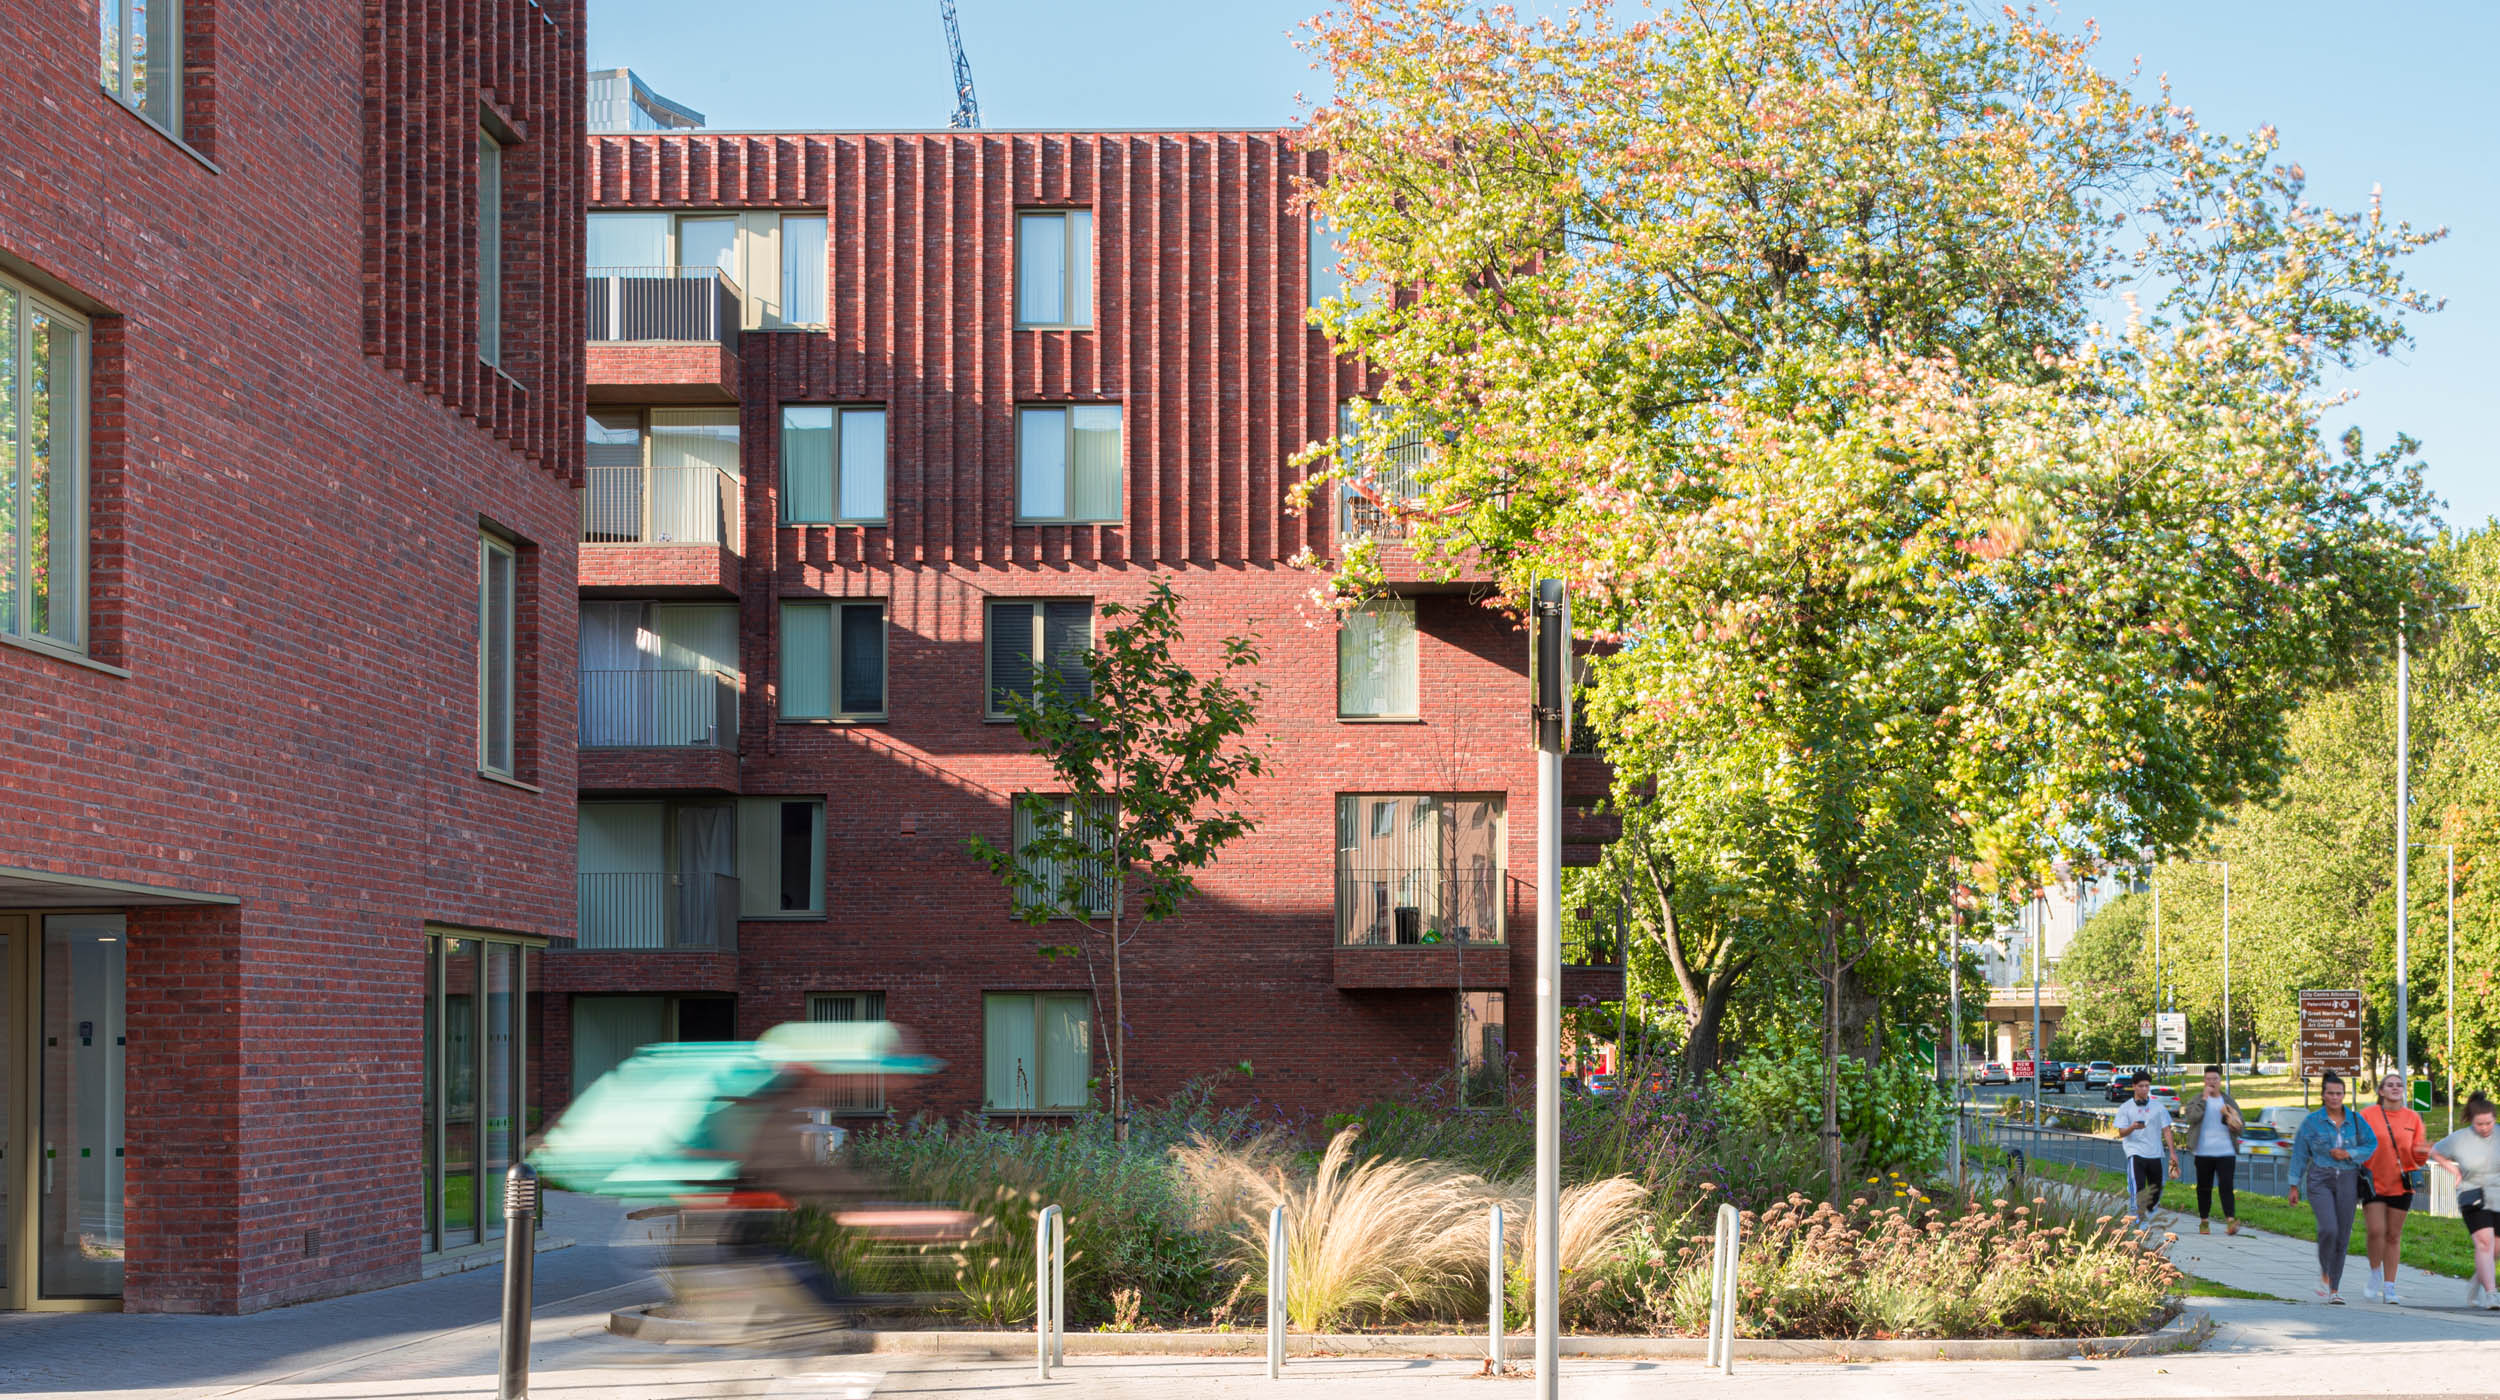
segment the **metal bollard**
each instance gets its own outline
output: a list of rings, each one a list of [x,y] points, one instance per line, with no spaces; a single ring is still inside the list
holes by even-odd
[[[1709,1338],[1706,1347],[1706,1365],[1717,1367],[1723,1375],[1732,1375],[1732,1356],[1738,1295],[1740,1236],[1740,1219],[1733,1204],[1720,1205],[1715,1223],[1710,1290]]]
[[[1493,1374],[1500,1375],[1504,1365],[1504,1294],[1506,1279],[1506,1255],[1504,1243],[1504,1216],[1500,1204],[1493,1204],[1490,1210],[1488,1273],[1489,1309],[1488,1330],[1490,1367]]]
[[[507,1172],[505,1182],[506,1237],[502,1300],[499,1400],[527,1400],[536,1224],[540,1204],[537,1174],[524,1162],[515,1162]]]
[[[1270,1379],[1280,1379],[1286,1352],[1286,1330],[1289,1320],[1287,1301],[1289,1274],[1287,1259],[1287,1216],[1285,1206],[1280,1204],[1272,1208],[1270,1222],[1267,1320],[1268,1326],[1268,1375]]]
[[[1050,1205],[1037,1212],[1035,1236],[1036,1260],[1036,1349],[1038,1378],[1048,1380],[1052,1364],[1064,1364],[1064,1218],[1058,1205]]]

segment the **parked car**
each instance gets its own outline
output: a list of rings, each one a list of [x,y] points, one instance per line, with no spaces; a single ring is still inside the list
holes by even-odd
[[[2081,1062],[2065,1062],[2062,1069],[2062,1078],[2069,1083],[2085,1083],[2087,1076],[2088,1066]]]
[[[2104,1060],[2091,1061],[2085,1068],[2084,1081],[2086,1088],[2107,1089],[2115,1075],[2115,1066],[2112,1062]]]
[[[2240,1136],[2237,1150],[2240,1156],[2253,1158],[2258,1157],[2287,1156],[2291,1149],[2290,1137],[2264,1121],[2264,1115],[2260,1114],[2246,1124]]]
[[[1620,1093],[1620,1082],[1617,1075],[1612,1073],[1591,1074],[1586,1081],[1588,1091],[1592,1096],[1601,1098],[1614,1096]]]
[[[2007,1065],[2003,1062],[1989,1061],[1981,1069],[1978,1083],[1985,1085],[2010,1085],[2013,1081],[2013,1077]]]
[[[2175,1113],[2179,1106],[2179,1092],[2174,1086],[2159,1084],[2150,1087],[2150,1095],[2152,1099],[2166,1103]]]
[[[2062,1095],[2068,1092],[2067,1088],[2068,1080],[2066,1072],[2067,1067],[2060,1062],[2051,1061],[2042,1063],[2040,1074],[2040,1087],[2045,1092],[2052,1092]]]
[[[2274,1131],[2285,1145],[2286,1152],[2311,1109],[2293,1106],[2278,1106],[2260,1110],[2252,1126],[2262,1125]]]

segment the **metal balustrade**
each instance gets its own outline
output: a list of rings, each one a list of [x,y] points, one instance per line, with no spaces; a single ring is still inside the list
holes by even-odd
[[[1498,945],[1504,943],[1504,876],[1498,869],[1372,868],[1340,867],[1337,876],[1337,914],[1339,943],[1348,946]]]
[[[738,879],[726,874],[683,874],[660,872],[581,872],[577,877],[578,898],[575,948],[585,950],[669,950],[734,951],[740,896]]]
[[[739,548],[740,487],[737,476],[714,467],[587,467],[581,492],[581,542],[585,544],[691,544]]]
[[[578,672],[578,738],[582,748],[685,748],[734,749],[737,735],[738,680],[734,675],[710,669],[661,668],[625,670],[583,670]]]
[[[586,279],[587,339],[594,342],[714,342],[735,351],[742,317],[740,288],[725,274],[713,267],[593,267]]]

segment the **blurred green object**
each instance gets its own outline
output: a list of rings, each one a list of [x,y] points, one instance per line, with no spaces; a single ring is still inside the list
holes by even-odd
[[[827,1075],[925,1075],[941,1068],[939,1060],[901,1051],[901,1035],[889,1021],[791,1023],[773,1028],[755,1042],[687,1042],[655,1044],[642,1048],[580,1095],[551,1128],[530,1160],[550,1187],[593,1194],[642,1198],[725,1188],[740,1175],[739,1149],[746,1137],[745,1105],[796,1069]]]
[[[2418,1112],[2427,1112],[2433,1108],[2433,1088],[2432,1081],[2426,1078],[2411,1080],[2410,1106]]]

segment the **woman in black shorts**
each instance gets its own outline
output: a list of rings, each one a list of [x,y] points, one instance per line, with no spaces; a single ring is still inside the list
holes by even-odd
[[[2500,1288],[2495,1288],[2494,1265],[2495,1250],[2500,1248],[2500,1132],[2495,1132],[2495,1104],[2483,1093],[2475,1092],[2464,1107],[2467,1126],[2452,1133],[2429,1150],[2429,1160],[2459,1177],[2459,1210],[2474,1248],[2474,1278],[2467,1295],[2467,1306],[2500,1311]]]

